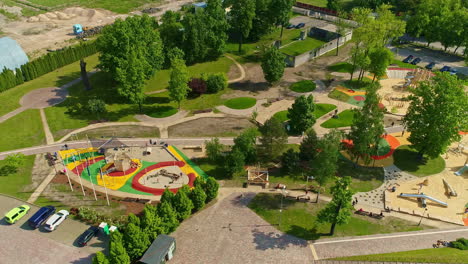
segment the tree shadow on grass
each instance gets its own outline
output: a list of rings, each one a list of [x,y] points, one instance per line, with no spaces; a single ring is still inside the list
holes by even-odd
[[[308,240],[316,240],[323,236],[330,236],[330,234],[328,233],[319,233],[316,226],[315,228],[315,226],[310,229],[305,228],[301,226],[296,225],[292,225],[288,231],[285,233],[287,233],[296,237]]]
[[[404,171],[413,172],[415,172],[419,170],[420,166],[428,164],[427,163],[427,158],[423,157],[422,159],[419,157],[417,152],[410,149],[404,148],[400,148],[396,149],[393,156],[394,158],[394,164],[400,169]]]
[[[308,243],[307,241],[290,235],[274,232],[264,232],[257,229],[253,229],[252,234],[254,238],[253,241],[256,245],[256,249],[259,250],[280,249],[284,250],[292,246],[307,247]]]
[[[369,181],[373,180],[384,181],[384,170],[380,167],[365,167],[357,165],[354,163],[343,157],[338,160],[338,175],[343,176],[349,176],[354,179],[357,179],[361,181]],[[368,165],[371,166],[372,162],[373,161]]]

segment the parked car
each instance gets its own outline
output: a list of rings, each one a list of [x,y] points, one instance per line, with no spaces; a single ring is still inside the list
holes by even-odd
[[[38,228],[41,225],[46,221],[48,217],[55,213],[55,207],[51,206],[47,206],[40,208],[28,221],[29,226],[34,229]]]
[[[419,58],[414,59],[411,63],[413,65],[415,65],[421,62],[422,60],[422,59],[418,57]]]
[[[9,212],[5,214],[5,219],[7,223],[13,224],[27,214],[30,209],[31,208],[27,205],[23,205],[19,206],[10,210]]]
[[[404,63],[408,63],[415,57],[413,55],[410,55],[406,57],[403,61]]]
[[[49,231],[53,231],[54,230],[69,216],[69,212],[66,210],[60,210],[60,211],[49,218],[45,224],[45,226],[44,228]]]
[[[436,64],[435,62],[430,62],[429,64],[425,66],[426,69],[431,70],[433,69]]]
[[[305,27],[305,23],[300,23],[296,25],[295,28],[298,29]]]
[[[449,72],[450,72],[451,75],[456,75],[457,73],[457,69],[453,68],[451,68]]]
[[[290,29],[295,28],[295,25],[294,24],[290,24],[286,26],[286,29]]]
[[[99,229],[98,227],[92,226],[79,236],[77,242],[79,246],[86,246],[89,241],[95,236],[97,236]]]
[[[440,72],[444,72],[451,71],[452,68],[449,66],[443,66],[440,70]]]

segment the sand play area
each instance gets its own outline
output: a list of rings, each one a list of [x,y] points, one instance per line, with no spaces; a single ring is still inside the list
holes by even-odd
[[[380,81],[382,87],[378,90],[378,94],[382,97],[381,103],[387,108],[387,110],[395,114],[405,114],[409,106],[409,102],[405,99],[411,94],[408,90],[408,88],[402,88],[406,81],[403,79],[385,79]]]
[[[462,176],[457,176],[453,173],[457,171],[467,162],[468,150],[466,144],[462,153],[456,153],[449,151],[447,155],[443,155],[446,163],[446,168],[439,174],[423,177],[404,182],[400,182],[395,192],[385,191],[385,206],[390,207],[390,209],[416,215],[423,215],[433,219],[437,219],[462,225],[468,225],[466,218],[465,209],[468,202],[468,170]],[[447,204],[447,207],[436,202],[426,199],[426,208],[423,207],[421,202],[418,198],[406,197],[400,197],[400,193],[409,194],[414,194],[423,193],[442,202]],[[444,184],[443,180],[445,180],[456,194],[456,196],[451,196],[449,187]],[[458,142],[451,146],[452,149],[459,146]],[[468,136],[465,135],[462,142],[468,141]],[[427,185],[421,185],[424,181]]]

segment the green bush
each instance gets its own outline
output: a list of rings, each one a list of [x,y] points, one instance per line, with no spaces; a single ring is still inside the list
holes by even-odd
[[[215,73],[211,74],[205,74],[201,77],[206,81],[207,87],[207,92],[210,93],[216,93],[220,91],[225,89],[228,85],[228,81],[226,75],[223,73]]]
[[[462,250],[468,250],[468,239],[463,238],[459,238],[455,241],[451,241],[452,247]]]

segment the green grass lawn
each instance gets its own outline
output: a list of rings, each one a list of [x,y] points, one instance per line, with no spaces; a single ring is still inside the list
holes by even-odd
[[[328,94],[328,97],[344,102],[348,102],[348,101],[350,98],[350,96],[342,92],[335,89]]]
[[[39,110],[35,109],[31,109],[23,112],[1,123],[0,124],[0,151],[4,151],[40,145],[45,142],[45,137],[43,127],[41,121]]]
[[[247,109],[253,107],[256,103],[257,100],[255,98],[247,97],[237,97],[239,98],[234,98],[229,100],[224,103],[226,107],[233,109]]]
[[[171,116],[177,113],[178,111],[177,109],[171,106],[159,106],[161,107],[157,107],[151,112],[146,114],[149,116],[156,118],[162,118]]]
[[[315,104],[315,107],[314,114],[316,118],[317,119],[336,108],[336,106],[332,104],[326,104],[318,103],[320,104]],[[284,122],[288,120],[289,120],[287,116],[288,110],[283,110],[285,111],[280,111],[274,114],[273,117],[278,119],[279,121]]]
[[[353,179],[350,187],[353,192],[367,192],[375,189],[382,185],[384,180],[384,172],[383,168],[375,167],[365,167],[357,166],[359,167],[354,167],[353,163],[348,160],[344,159],[340,159],[338,162],[338,175],[343,176],[349,176]],[[330,187],[334,184],[329,182],[328,186]],[[329,188],[324,192],[329,194]]]
[[[309,37],[305,38],[307,39],[301,41],[297,41],[280,49],[280,51],[284,53],[292,56],[296,56],[315,49],[323,45],[326,42],[324,42],[320,40]]]
[[[44,75],[38,78],[15,87],[4,92],[0,93],[0,101],[2,105],[0,108],[0,115],[3,115],[14,110],[20,106],[19,102],[22,96],[31,91],[36,89],[43,88],[61,86],[79,77],[80,77],[80,69],[79,62],[75,62]],[[84,59],[87,63],[87,67],[88,71],[92,70],[98,63],[98,55],[94,55]]]
[[[209,62],[199,63],[187,67],[190,77],[200,77],[202,73],[217,73],[222,72],[227,74],[230,68],[233,63],[233,61],[225,57],[220,57],[218,60]],[[162,90],[167,88],[169,83],[170,77],[170,69],[165,69],[157,72],[147,83],[144,90],[147,92]]]
[[[337,63],[327,67],[328,69],[329,70],[335,72],[347,73],[351,73],[353,70],[353,65],[347,62],[340,62],[338,63]]]
[[[407,251],[390,253],[358,256],[336,258],[336,260],[361,261],[393,262],[401,262],[424,263],[467,263],[468,257],[468,250],[461,250],[453,248],[435,248],[431,249],[427,249]]]
[[[365,216],[353,215],[347,224],[337,226],[333,236],[329,236],[330,224],[317,222],[316,214],[326,205],[321,200],[318,204],[298,202],[295,200],[283,199],[283,209],[281,217],[281,225],[278,226],[280,215],[281,194],[258,193],[255,197],[247,206],[269,223],[276,226],[280,230],[294,236],[309,240],[332,237],[355,236],[410,231],[421,230],[426,227],[418,226],[413,223],[391,217],[386,217],[380,220],[375,219]]]
[[[393,155],[395,165],[402,170],[407,172],[416,176],[426,176],[438,173],[442,171],[445,167],[445,162],[443,158],[439,156],[437,158],[433,159],[426,157],[423,158],[423,161],[420,161],[417,151],[411,148],[407,144],[396,149]]]
[[[290,119],[287,117],[288,111],[289,110],[284,110],[282,111],[276,112],[273,116],[273,118],[275,118],[279,120],[280,122],[284,122]]]
[[[49,7],[63,7],[76,5],[79,6],[91,8],[101,8],[109,10],[114,12],[123,14],[133,10],[145,4],[158,2],[162,2],[159,0],[120,0],[117,5],[114,0],[96,0],[92,1],[86,0],[29,0],[31,3]]]
[[[343,111],[338,114],[338,118],[331,118],[320,125],[323,127],[326,128],[335,128],[351,126],[353,123],[354,113],[349,109]]]
[[[32,169],[34,165],[35,155],[26,156],[24,165],[18,169],[16,173],[5,176],[0,176],[0,193],[1,193],[13,196],[23,200],[27,200],[32,193],[28,191],[24,191],[24,187],[31,184],[31,177]],[[5,160],[0,160],[0,168],[5,165]]]
[[[415,69],[419,67],[417,65],[413,65],[409,63],[405,63],[399,60],[393,59],[395,60],[392,60],[391,64],[395,64],[399,67],[404,68]]]
[[[289,87],[292,91],[300,93],[304,93],[313,91],[316,89],[316,85],[313,81],[309,80],[302,80],[293,84]]]

